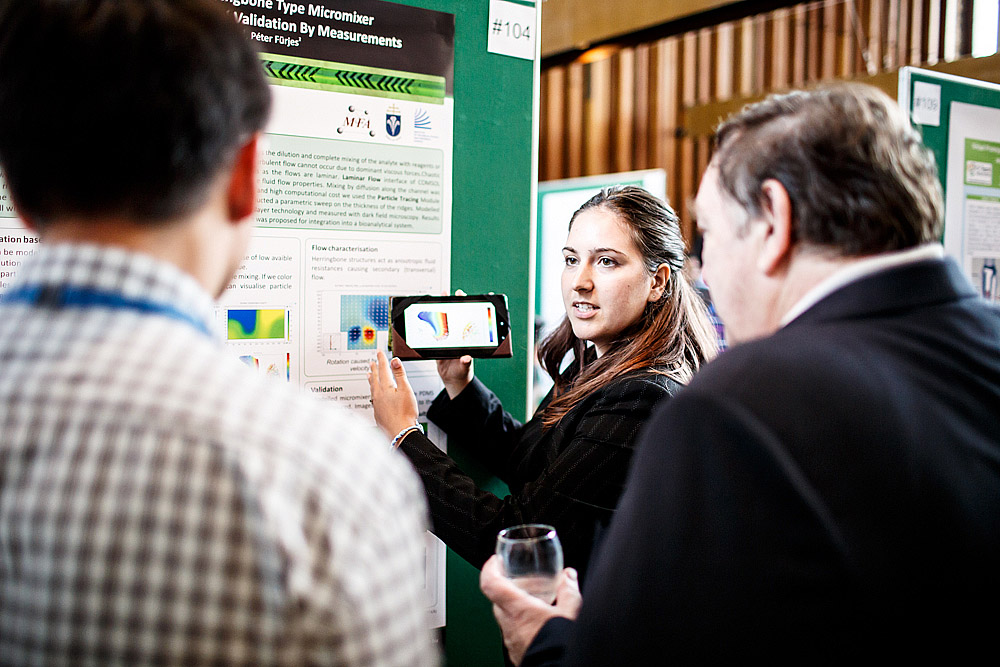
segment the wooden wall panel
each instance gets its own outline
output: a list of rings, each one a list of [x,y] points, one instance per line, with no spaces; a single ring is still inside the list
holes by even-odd
[[[669,38],[651,43],[649,47],[649,62],[650,80],[649,101],[651,109],[650,114],[650,141],[649,151],[650,157],[649,168],[668,168],[668,193],[669,191],[669,176],[674,167],[673,149],[668,140],[673,137],[672,132],[676,124],[671,115],[672,106],[667,98],[666,91],[676,79],[674,70],[675,66],[665,48]]]
[[[898,67],[914,64],[920,64],[919,60],[915,61],[911,60],[912,46],[914,39],[914,27],[912,19],[912,15],[914,11],[914,4],[918,4],[920,0],[900,0],[898,21],[900,26],[899,30],[898,61]]]
[[[697,48],[696,55],[697,61],[696,70],[696,103],[705,104],[713,98],[713,91],[717,77],[717,65],[713,60],[713,53],[715,38],[715,31],[708,28],[697,31]]]
[[[634,159],[632,164],[627,168],[634,169],[648,169],[652,160],[649,147],[655,143],[655,128],[652,123],[652,113],[654,109],[651,102],[650,92],[653,86],[650,70],[650,47],[647,43],[636,47],[634,51],[634,71],[631,73],[635,97],[634,114],[634,121],[631,132]]]
[[[883,62],[883,44],[882,40],[884,36],[883,0],[870,0],[868,19],[866,23],[868,36],[867,45],[869,68],[869,73],[873,73],[871,69],[873,62],[875,67],[879,67]]]
[[[821,2],[815,2],[807,6],[807,33],[806,56],[808,61],[806,72],[807,81],[820,81],[821,64],[822,24],[823,16]]]
[[[567,168],[565,174],[561,177],[577,177],[583,175],[583,141],[584,115],[583,111],[584,91],[584,66],[580,63],[573,63],[568,66],[568,86],[566,112],[565,152],[567,157]]]
[[[959,4],[959,0],[954,1],[941,3],[942,26],[940,48],[941,59],[947,61],[952,60],[957,54],[958,40],[957,35],[948,29],[956,27]]]
[[[652,166],[663,168],[666,172],[667,192],[668,198],[672,203],[678,200],[680,190],[679,171],[679,132],[681,101],[679,73],[682,61],[680,43],[678,37],[669,37],[659,41],[654,45],[655,65],[654,69],[657,83],[655,98],[657,105],[657,133],[658,143],[655,159]]]
[[[765,52],[770,54],[772,61],[772,71],[768,89],[778,91],[789,89],[791,83],[792,25],[790,10],[784,8],[773,11],[770,20],[773,38],[771,50]]]
[[[562,177],[566,172],[565,147],[566,117],[565,109],[566,99],[564,92],[567,86],[566,75],[566,67],[550,68],[542,74],[541,86],[544,108],[541,114],[540,133],[540,179],[547,180]]]
[[[842,12],[838,11],[839,3],[825,2],[822,6],[822,31],[820,37],[821,43],[819,47],[822,63],[819,69],[818,80],[832,81],[838,74],[838,66],[842,44],[841,36],[843,31]]]
[[[757,63],[758,55],[754,50],[756,45],[755,32],[755,17],[746,17],[739,22],[738,33],[738,56],[739,60],[738,71],[738,84],[736,92],[740,97],[748,97],[756,93],[755,82],[755,74],[759,67]]]
[[[839,12],[842,30],[840,52],[841,59],[838,65],[838,78],[850,78],[860,71],[859,61],[862,57],[861,50],[863,42],[863,35],[859,32],[861,25],[854,2],[846,2],[839,5]]]
[[[884,47],[884,51],[881,64],[882,69],[889,70],[896,69],[898,65],[897,51],[899,39],[899,33],[898,18],[899,4],[898,0],[886,0],[883,4],[883,8],[884,12],[882,29],[885,36]]]
[[[944,32],[942,28],[944,17],[943,7],[945,0],[930,0],[926,6],[928,12],[926,24],[928,28],[927,43],[927,63],[932,64],[937,63],[942,57]]]
[[[738,61],[735,40],[735,25],[730,22],[719,24],[716,35],[714,62],[717,70],[714,89],[711,99],[729,99],[734,93],[735,69]]]
[[[611,133],[613,137],[612,171],[626,171],[632,169],[634,144],[633,136],[636,117],[635,108],[635,65],[634,50],[626,47],[610,60],[613,70],[612,97],[611,101],[613,111]]]
[[[851,67],[846,70],[846,76],[851,77],[859,75],[870,74],[875,66],[875,62],[872,57],[869,40],[870,28],[870,14],[871,2],[867,0],[848,0],[845,5],[851,19],[850,34],[852,44],[851,61]]]
[[[703,76],[705,71],[716,73],[718,69],[714,65],[718,50],[717,31],[704,29],[698,32],[697,70],[703,75],[698,78],[697,103],[703,105],[719,98],[717,76]],[[677,202],[681,220],[681,229],[686,239],[691,239],[694,230],[692,214],[690,210],[691,201],[710,158],[710,137],[706,135],[697,135],[693,141],[693,166],[690,171],[689,186],[682,191],[683,200]],[[731,95],[731,84],[729,89]]]
[[[957,50],[956,57],[969,56],[972,52],[973,30],[973,8],[974,0],[961,0],[957,0],[955,4],[957,14],[956,19],[956,42]],[[975,0],[977,2],[983,2],[983,0]]]
[[[829,2],[822,3],[823,24],[820,49],[822,62],[819,73],[819,80],[828,81],[832,80],[838,76],[840,64],[842,60],[843,36],[844,29],[842,8],[839,3]]]
[[[539,116],[538,177],[540,181],[547,180],[550,172],[557,172],[548,168],[549,156],[549,148],[548,143],[554,140],[555,135],[550,128],[550,115],[546,109],[541,109]],[[553,99],[553,91],[549,90],[549,83],[552,78],[552,69],[541,71],[539,79],[540,105],[550,104]],[[560,95],[555,97],[562,99]]]
[[[958,44],[960,35],[947,36],[942,25],[948,0],[819,0],[606,52],[587,52],[577,61],[543,68],[540,156],[540,175],[544,180],[657,167],[666,170],[668,197],[685,222],[690,220],[687,207],[710,156],[710,132],[723,115],[770,92],[815,85],[819,81],[864,77],[908,64],[932,64],[944,57],[945,42]],[[959,15],[949,25],[962,26]]]
[[[679,162],[678,166],[679,180],[678,197],[674,202],[675,209],[682,218],[689,218],[687,199],[695,188],[696,153],[695,138],[685,133],[679,141]],[[697,33],[692,32],[682,36],[681,40],[682,60],[680,72],[682,80],[681,91],[681,102],[684,108],[694,107],[698,101],[698,88],[697,83],[698,67],[697,48],[698,44]]]
[[[585,65],[584,126],[584,174],[607,173],[613,171],[610,159],[611,135],[611,85],[612,63],[611,58],[604,58]]]
[[[767,15],[760,15],[755,18],[753,29],[754,33],[754,44],[753,49],[756,59],[753,95],[761,94],[768,89],[767,84],[770,78],[770,74],[772,58],[763,56],[763,66],[761,66],[759,53],[767,54],[771,53],[769,22]]]
[[[909,64],[919,64],[927,61],[928,24],[925,18],[928,14],[930,0],[911,0],[910,43],[910,51],[908,59]]]
[[[807,47],[808,21],[807,8],[804,4],[792,8],[790,20],[791,24],[791,83],[794,88],[802,87],[807,81]]]

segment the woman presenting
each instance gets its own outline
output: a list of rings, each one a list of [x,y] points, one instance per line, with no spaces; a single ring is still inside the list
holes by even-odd
[[[639,433],[657,403],[683,385],[716,350],[715,335],[704,306],[682,272],[685,249],[675,213],[659,199],[638,187],[613,187],[594,196],[572,215],[563,255],[564,267],[561,284],[566,316],[557,329],[539,345],[538,358],[555,383],[532,419],[522,425],[505,412],[494,394],[475,378],[471,357],[437,362],[445,388],[428,409],[427,416],[449,436],[449,446],[466,448],[509,486],[511,493],[503,499],[481,489],[416,427],[418,407],[401,362],[379,352],[369,377],[376,423],[411,461],[423,481],[429,502],[434,534],[477,568],[494,552],[497,531],[519,523],[543,523],[555,526],[563,545],[566,564],[584,573],[597,532],[608,523],[619,500]],[[562,373],[560,369],[570,351],[573,359]]]

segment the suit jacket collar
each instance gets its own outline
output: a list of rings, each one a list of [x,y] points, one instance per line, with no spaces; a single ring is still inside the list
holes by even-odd
[[[967,298],[976,298],[976,293],[953,259],[947,258],[940,260],[930,260],[917,262],[879,272],[853,282],[835,291],[818,302],[786,325],[790,327],[798,325],[848,317],[864,317]]]

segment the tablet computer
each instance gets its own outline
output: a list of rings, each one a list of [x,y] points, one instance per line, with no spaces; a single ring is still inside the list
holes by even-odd
[[[512,356],[509,317],[506,296],[501,294],[438,296],[425,295],[392,297],[390,301],[391,322],[389,346],[392,355],[404,360],[457,358],[466,355],[481,358]]]

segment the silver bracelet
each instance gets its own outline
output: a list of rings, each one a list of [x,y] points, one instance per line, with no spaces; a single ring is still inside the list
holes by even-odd
[[[411,432],[416,430],[418,431],[422,430],[418,424],[408,426],[403,429],[395,436],[391,442],[391,449],[397,449],[403,438]]]

